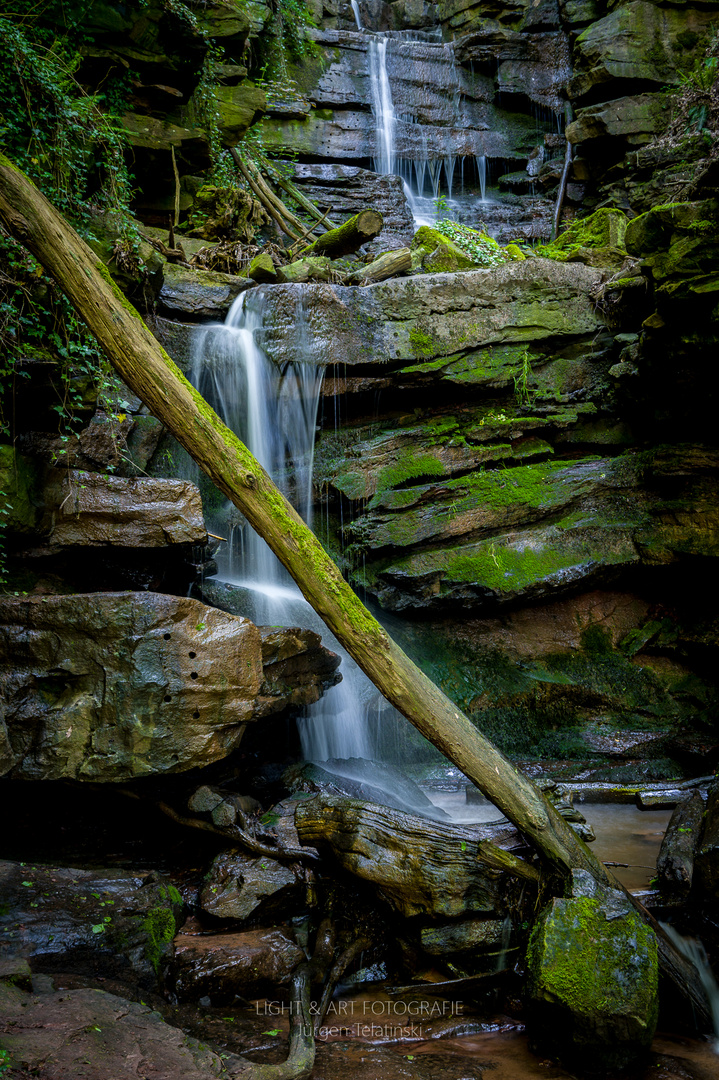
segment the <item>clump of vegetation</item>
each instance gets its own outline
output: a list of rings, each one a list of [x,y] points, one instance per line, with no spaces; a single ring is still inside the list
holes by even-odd
[[[82,38],[82,21],[87,4],[75,3],[63,8],[64,33],[59,35],[50,10],[45,11],[45,20],[36,15],[15,20],[10,16],[0,16],[0,92],[4,106],[0,120],[0,139],[8,156],[31,178],[56,207],[81,226],[87,226],[91,209],[127,209],[133,185],[124,157],[125,143],[120,117],[127,93],[126,75],[109,80],[99,94],[88,94],[75,78],[80,60],[76,45]]]
[[[434,228],[452,241],[474,261],[478,266],[495,266],[500,265],[507,261],[507,255],[497,242],[484,232],[478,231],[459,223],[441,218],[434,223]]]
[[[80,0],[55,11],[52,4],[24,17],[0,16],[0,93],[4,104],[0,122],[0,140],[6,153],[35,183],[50,201],[87,237],[91,236],[92,212],[114,211],[120,228],[115,257],[137,261],[138,238],[128,211],[133,183],[125,159],[125,143],[120,117],[126,98],[125,78],[108,80],[101,93],[90,95],[74,77],[80,62],[77,46],[83,39],[83,20],[89,4]],[[28,377],[28,361],[51,357],[57,362],[57,398],[58,428],[64,439],[77,411],[86,406],[108,375],[97,343],[53,280],[22,246],[0,229],[0,438],[9,436],[8,404],[20,380]]]

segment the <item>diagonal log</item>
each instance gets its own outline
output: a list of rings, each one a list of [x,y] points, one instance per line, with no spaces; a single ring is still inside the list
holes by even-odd
[[[566,875],[574,868],[587,870],[599,883],[616,885],[615,881],[531,780],[518,771],[439,688],[408,658],[361,602],[317,539],[246,447],[222,422],[175,365],[113,281],[106,267],[27,177],[0,152],[0,220],[8,231],[44,265],[90,328],[120,377],[166,426],[212,480],[239,509],[290,572],[304,596],[383,695],[433,743],[504,813],[547,861]],[[690,995],[700,1015],[707,1016],[706,1000],[695,970],[670,950],[682,993]],[[660,940],[660,956],[670,948]]]

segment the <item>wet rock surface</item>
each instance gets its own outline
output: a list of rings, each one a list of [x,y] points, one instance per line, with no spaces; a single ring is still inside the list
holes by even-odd
[[[526,327],[531,324],[533,340],[572,338],[598,330],[600,323],[591,295],[602,274],[589,268],[538,259],[459,274],[434,274],[379,283],[363,289],[317,285],[305,293],[308,329],[312,337],[313,361],[324,363],[363,363],[369,356],[375,361],[399,361],[419,363],[501,342],[526,341]],[[303,361],[304,355],[293,352],[293,338],[286,332],[294,313],[294,294],[289,286],[277,286],[268,293],[265,327],[258,339],[270,358]]]
[[[201,891],[199,901],[201,907],[206,913],[222,919],[245,920],[261,906],[266,914],[268,906],[277,914],[298,899],[299,885],[297,874],[289,867],[266,856],[251,858],[239,853],[229,853],[220,856],[213,862]]]
[[[74,470],[51,470],[39,495],[43,505],[43,519],[49,522],[49,542],[54,546],[89,546],[110,545],[122,547],[158,547],[170,544],[204,544],[207,538],[199,492],[195,485],[185,481],[142,478],[132,479]]]
[[[33,971],[66,970],[74,965],[113,968],[131,967],[149,987],[156,984],[170,954],[170,944],[181,919],[183,904],[179,893],[167,878],[153,871],[128,872],[120,869],[91,870],[4,861],[0,863],[0,879],[3,907],[0,917],[0,954],[6,962],[19,959],[30,961]]]
[[[305,954],[295,943],[290,933],[276,929],[261,929],[249,931],[192,936],[180,933],[174,942],[175,953],[173,967],[174,988],[179,998],[196,1000],[206,996],[218,1002],[232,1002],[236,994],[246,996],[257,993],[272,986],[286,984],[292,971],[305,959]]]

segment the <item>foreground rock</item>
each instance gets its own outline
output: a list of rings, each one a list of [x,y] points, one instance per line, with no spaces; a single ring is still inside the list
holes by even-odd
[[[27,993],[13,986],[0,984],[0,1035],[16,1066],[33,1075],[52,1080],[119,1080],[138,1080],[139,1075],[152,1075],[153,1080],[205,1080],[226,1075],[229,1066],[233,1075],[242,1076],[242,1062],[231,1055],[218,1055],[181,1030],[166,1023],[149,1007],[94,989],[61,990],[39,995]]]
[[[245,996],[259,993],[278,984],[286,984],[293,969],[305,960],[305,953],[285,932],[275,929],[204,935],[199,936],[180,934],[174,939],[175,957],[173,967],[175,992],[181,1000],[196,999],[207,996],[216,1004],[232,1002],[236,994]]]
[[[530,1038],[538,1052],[560,1057],[569,1067],[578,1067],[584,1072],[601,1074],[630,1065],[649,1047],[656,1027],[658,1008],[657,942],[653,932],[640,918],[623,892],[598,887],[585,872],[574,871],[573,896],[554,899],[542,912],[532,932],[527,958],[531,1017]]]
[[[275,914],[300,899],[298,875],[291,868],[266,856],[251,858],[236,852],[224,852],[215,859],[202,887],[199,902],[205,912],[218,918],[243,920],[261,909],[265,915],[271,910]]]
[[[332,682],[337,660],[312,639],[321,674],[305,675],[302,693],[293,692],[287,667],[283,677],[265,679],[261,634],[249,620],[207,607],[194,599],[155,594],[126,592],[0,599],[0,682],[5,700],[0,736],[0,770],[16,779],[72,779],[115,782],[154,773],[178,772],[222,759],[238,745],[246,723],[285,708],[292,700],[316,701],[326,680]],[[270,650],[274,657],[283,650],[277,641]]]
[[[101,964],[106,971],[131,967],[149,987],[156,982],[169,955],[170,944],[181,919],[183,903],[178,891],[156,871],[129,872],[115,869],[90,870],[0,862],[0,893],[4,899],[0,918],[0,957],[28,959],[33,970],[67,970],[68,965]]]

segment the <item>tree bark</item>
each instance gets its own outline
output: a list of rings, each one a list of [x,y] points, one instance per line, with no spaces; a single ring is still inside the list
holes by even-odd
[[[327,256],[331,258],[338,258],[355,252],[364,244],[372,240],[380,233],[383,226],[383,220],[382,215],[375,211],[367,209],[362,211],[346,221],[340,226],[325,233],[301,253],[303,257],[308,255],[317,256]]]
[[[381,281],[394,276],[408,272],[411,268],[411,254],[409,248],[403,248],[385,253],[366,265],[352,272],[345,278],[343,283],[347,285],[353,284],[364,285]]]
[[[165,425],[216,485],[240,510],[290,572],[305,597],[384,696],[430,740],[498,807],[548,861],[565,873],[576,867],[587,870],[599,882],[615,885],[615,881],[531,780],[519,772],[393,641],[352,590],[318,540],[240,440],[222,422],[168,356],[111,277],[106,267],[25,175],[0,152],[0,218],[6,229],[38,259],[55,279],[97,339],[119,376]],[[685,962],[683,993],[690,993],[701,1014],[707,1015],[704,993],[692,978]]]

